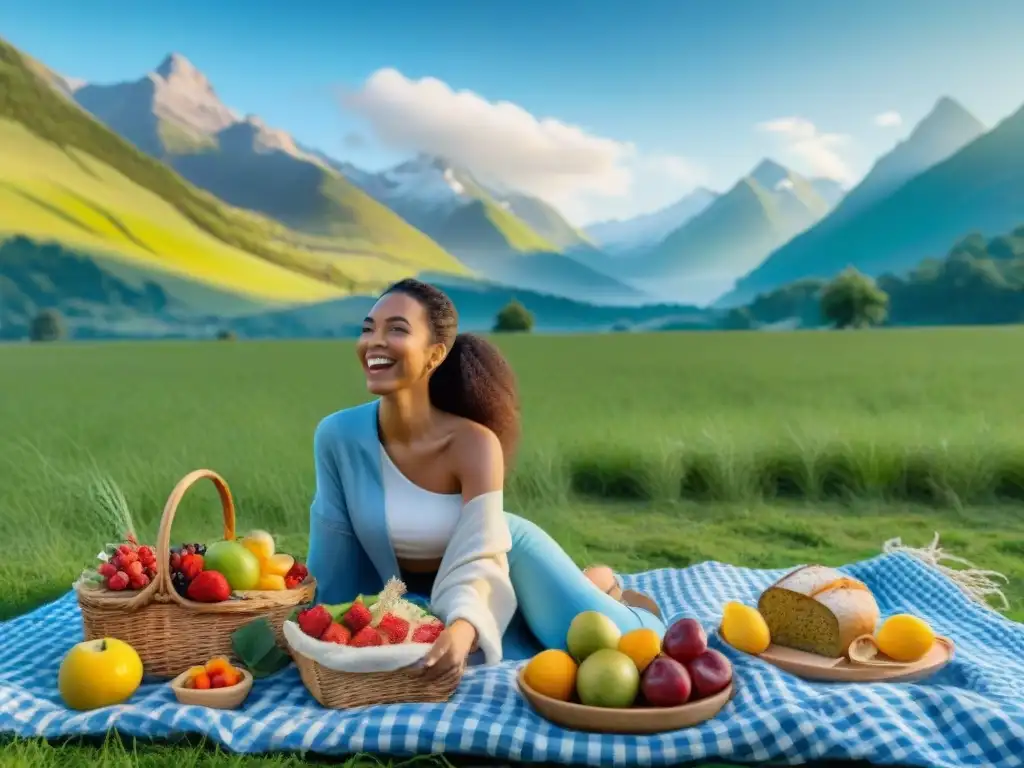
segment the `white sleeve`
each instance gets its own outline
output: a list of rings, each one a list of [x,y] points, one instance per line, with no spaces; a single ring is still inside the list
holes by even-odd
[[[443,557],[431,596],[431,610],[448,625],[458,619],[464,619],[477,630],[479,648],[483,651],[486,665],[498,663],[502,658],[502,637],[517,608],[516,597],[509,577],[508,554],[511,548],[511,537],[503,508],[503,491],[493,491],[476,497],[465,504],[459,521]]]

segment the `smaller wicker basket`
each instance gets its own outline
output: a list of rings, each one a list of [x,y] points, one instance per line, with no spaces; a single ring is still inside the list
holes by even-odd
[[[345,709],[365,706],[404,703],[441,703],[449,700],[459,685],[464,671],[464,666],[456,669],[437,679],[426,681],[414,670],[399,670],[391,672],[343,672],[329,669],[291,648],[292,657],[298,669],[303,684],[321,706],[332,709]]]
[[[114,592],[84,583],[75,586],[82,615],[85,640],[114,637],[132,645],[139,654],[147,675],[160,678],[175,677],[190,667],[201,665],[213,657],[233,654],[231,634],[244,625],[263,616],[270,621],[281,647],[287,648],[282,632],[283,623],[299,604],[311,602],[315,592],[315,582],[311,577],[294,589],[274,591],[248,591],[235,593],[238,598],[218,603],[200,603],[181,597],[173,587],[168,569],[172,525],[178,506],[187,490],[199,480],[210,479],[217,488],[222,506],[223,536],[226,541],[235,538],[235,506],[229,489],[223,478],[212,470],[200,469],[188,474],[178,482],[166,502],[159,528],[156,549],[158,576],[140,592]]]

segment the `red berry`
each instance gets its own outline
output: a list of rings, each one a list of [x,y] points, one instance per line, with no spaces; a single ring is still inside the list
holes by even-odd
[[[169,562],[171,570],[174,571],[180,570],[181,566],[182,558],[179,553],[172,553],[170,556]]]
[[[316,638],[320,638],[327,630],[332,623],[332,616],[322,605],[318,605],[311,608],[303,610],[298,613],[297,620],[301,630],[309,636]]]
[[[350,647],[367,647],[384,645],[385,641],[381,633],[371,626],[367,625],[353,635],[349,643]]]
[[[122,571],[117,571],[115,574],[107,579],[107,587],[112,590],[119,591],[126,589],[128,587],[130,580],[129,575]]]
[[[133,549],[127,544],[121,544],[118,548],[118,552],[123,555],[125,555],[133,552]]]
[[[138,547],[137,553],[140,559],[141,560],[145,561],[155,556],[154,555],[153,550],[149,547],[145,545]]]
[[[110,562],[105,562],[97,567],[98,574],[106,578],[108,578],[116,573],[118,569]]]
[[[185,574],[186,578],[191,581],[203,570],[204,564],[203,557],[195,554],[190,554],[182,557],[180,571]]]
[[[137,562],[139,559],[138,555],[134,551],[130,551],[126,553],[122,552],[120,555],[120,562],[126,565],[133,562]]]
[[[357,633],[370,624],[372,617],[368,608],[362,602],[355,602],[343,616],[342,621],[352,632]]]
[[[347,645],[351,638],[351,633],[346,627],[336,622],[332,622],[324,633],[320,637],[320,641],[333,643],[341,645]]]
[[[435,619],[419,626],[414,630],[410,642],[431,644],[435,642],[437,638],[444,629],[444,624],[439,620]]]
[[[377,629],[384,637],[388,644],[400,644],[404,642],[409,633],[410,625],[408,621],[391,613],[386,613],[381,619],[378,624]]]
[[[211,689],[227,687],[227,682],[224,674],[218,672],[209,676]]]
[[[150,578],[146,575],[142,573],[136,575],[130,575],[130,584],[133,589],[142,589],[150,583]]]
[[[136,560],[127,564],[124,570],[130,577],[138,576],[143,574],[145,569],[142,563]]]

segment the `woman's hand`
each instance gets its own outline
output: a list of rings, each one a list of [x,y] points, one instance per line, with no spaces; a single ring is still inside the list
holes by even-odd
[[[464,664],[476,641],[477,632],[472,625],[461,619],[457,619],[452,625],[441,632],[424,658],[421,673],[425,680],[432,680],[441,677]]]

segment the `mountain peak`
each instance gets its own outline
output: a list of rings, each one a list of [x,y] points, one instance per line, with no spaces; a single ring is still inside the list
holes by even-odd
[[[978,119],[957,101],[947,96],[941,96],[931,110],[913,130],[908,140],[929,141],[941,135],[953,133],[968,136],[972,138],[984,132],[986,128]]]
[[[186,77],[191,79],[197,75],[202,76],[198,69],[183,54],[176,52],[170,52],[156,69],[155,73],[166,80],[176,76]]]
[[[765,188],[771,190],[775,189],[778,185],[790,176],[790,171],[782,165],[771,159],[765,158],[757,165],[749,175],[749,177]]]

